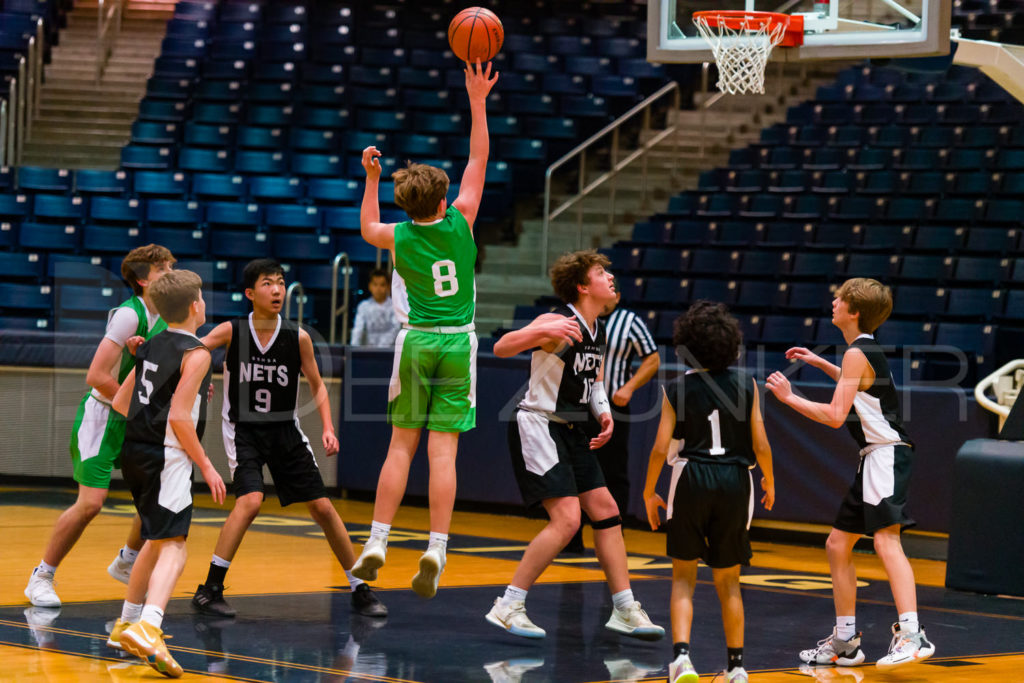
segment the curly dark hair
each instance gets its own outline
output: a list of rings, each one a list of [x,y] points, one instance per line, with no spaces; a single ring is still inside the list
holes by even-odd
[[[682,361],[686,362],[684,356],[692,359],[695,366],[714,372],[723,370],[736,361],[742,340],[742,334],[737,320],[730,313],[724,304],[704,300],[700,300],[691,305],[688,311],[677,318],[673,326],[673,342]]]
[[[556,261],[549,272],[553,289],[556,295],[566,303],[576,303],[580,296],[577,286],[589,284],[588,274],[593,265],[600,265],[607,269],[611,264],[609,260],[604,254],[598,253],[596,249],[590,249],[562,254]]]

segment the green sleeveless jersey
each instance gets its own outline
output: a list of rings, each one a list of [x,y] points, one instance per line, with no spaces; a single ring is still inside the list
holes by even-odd
[[[434,224],[420,225],[407,221],[396,224],[394,258],[397,277],[393,277],[393,299],[399,320],[414,326],[463,326],[473,322],[475,314],[475,269],[477,249],[467,221],[455,206],[449,206],[443,219]]]
[[[126,307],[133,309],[138,318],[138,326],[135,333],[136,336],[141,336],[148,340],[168,327],[162,318],[158,318],[150,330],[148,324],[147,311],[143,302],[138,296],[134,295],[120,304],[118,308]],[[135,357],[129,353],[126,345],[122,350],[118,375],[118,382],[123,382],[126,377],[135,366]]]

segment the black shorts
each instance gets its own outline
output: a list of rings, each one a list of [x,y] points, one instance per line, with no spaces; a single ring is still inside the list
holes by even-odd
[[[914,526],[916,522],[907,516],[905,510],[913,460],[913,448],[902,445],[889,445],[873,450],[861,459],[853,484],[841,504],[833,526],[838,530],[853,534],[872,535],[875,531],[897,524],[903,529]]]
[[[582,427],[571,423],[565,424],[549,421],[545,416],[527,411],[518,410],[515,421],[509,423],[508,440],[513,468],[522,497],[527,506],[533,506],[546,499],[575,496],[606,485],[596,454],[589,449],[589,438]]]
[[[155,540],[188,536],[193,507],[191,493],[193,463],[183,450],[166,446],[126,440],[122,449],[121,466],[123,475],[130,488],[135,506],[142,523],[142,539]]]
[[[254,492],[264,493],[263,465],[268,467],[281,505],[286,506],[292,503],[305,502],[327,497],[327,492],[307,438],[294,422],[273,423],[264,425],[233,424],[224,422],[224,441],[232,472],[232,490],[236,498]]]
[[[675,559],[690,561],[700,559],[711,568],[726,568],[738,565],[749,565],[752,554],[749,538],[749,526],[753,510],[753,495],[751,473],[744,465],[688,462],[678,466],[682,468],[675,482],[667,528],[667,555]]]

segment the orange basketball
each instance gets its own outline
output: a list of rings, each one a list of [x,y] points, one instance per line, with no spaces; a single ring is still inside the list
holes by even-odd
[[[490,60],[500,51],[504,38],[503,27],[498,17],[490,10],[480,7],[470,7],[459,12],[452,20],[448,29],[448,38],[452,51],[461,61],[475,63],[478,58],[482,64]]]

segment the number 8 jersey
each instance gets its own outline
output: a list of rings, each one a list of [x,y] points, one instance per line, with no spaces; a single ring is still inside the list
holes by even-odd
[[[433,223],[422,223],[407,221],[396,224],[394,253],[395,267],[392,277],[392,296],[398,320],[409,325],[425,327],[459,327],[473,323],[475,314],[475,270],[477,250],[471,230],[463,215],[453,206],[449,206],[443,218]]]
[[[676,413],[676,423],[672,439],[679,442],[669,451],[669,465],[682,459],[706,463],[739,464],[752,468],[756,462],[752,441],[750,417],[754,399],[754,384],[751,375],[736,369],[731,368],[715,373],[691,370],[665,385],[666,396]]]
[[[299,330],[296,324],[278,315],[276,328],[266,347],[260,345],[250,313],[248,317],[231,320],[232,334],[224,362],[224,382],[226,392],[222,414],[225,420],[234,424],[282,422],[295,422],[301,368]]]

